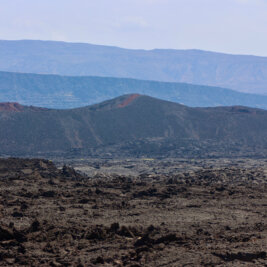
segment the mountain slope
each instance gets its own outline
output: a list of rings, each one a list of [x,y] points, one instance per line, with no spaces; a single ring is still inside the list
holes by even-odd
[[[143,94],[170,101],[182,103],[188,106],[196,106],[203,107],[240,105],[267,109],[267,96],[240,93],[232,90],[216,87],[202,86],[180,83],[170,83],[118,78],[90,77],[75,77],[52,75],[43,75],[0,72],[0,102],[18,102],[25,105],[34,105],[51,108],[72,108],[89,105],[126,94],[135,93]]]
[[[2,154],[14,154],[19,153],[24,154],[51,153],[68,153],[72,150],[86,151],[90,154],[100,148],[104,151],[110,146],[118,145],[126,148],[130,145],[128,151],[135,147],[134,153],[145,154],[146,144],[156,142],[158,148],[158,152],[162,155],[181,146],[189,151],[194,143],[198,145],[213,143],[218,147],[214,150],[223,149],[225,153],[246,147],[264,149],[267,145],[267,111],[242,107],[198,108],[191,108],[181,105],[145,96],[135,95],[127,95],[95,105],[82,108],[66,110],[36,109],[28,108],[16,111],[6,109],[0,112],[0,150]],[[145,144],[138,148],[140,142]]]
[[[267,94],[267,57],[233,55],[195,50],[160,50],[158,49],[149,51],[143,50],[132,50],[105,46],[86,44],[43,41],[29,41],[0,41],[0,70],[5,71],[16,72],[39,73],[84,76],[88,75],[99,76],[121,77],[172,82],[181,82],[222,87],[228,88],[244,92],[264,94]]]

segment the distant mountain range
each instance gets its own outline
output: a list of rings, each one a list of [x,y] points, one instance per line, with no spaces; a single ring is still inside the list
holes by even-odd
[[[18,73],[0,72],[0,102],[18,102],[25,105],[32,105],[50,108],[72,108],[84,106],[101,102],[121,95],[135,93],[146,95],[182,104],[193,107],[204,107],[225,106],[240,105],[267,109],[267,96],[242,93],[227,89],[216,87],[203,86],[181,83],[159,82],[120,78],[90,77],[76,77],[52,75],[23,74]]]
[[[15,103],[0,103],[0,155],[27,155],[49,153],[49,155],[71,155],[77,153],[81,155],[96,155],[101,151],[102,155],[112,155],[123,156],[124,154],[137,156],[144,155],[165,155],[172,153],[179,156],[193,155],[200,158],[209,150],[212,156],[215,153],[243,155],[249,151],[257,151],[261,152],[267,149],[267,111],[237,106],[233,107],[203,108],[191,108],[178,104],[140,95],[136,94],[122,96],[102,103],[77,109],[61,110],[47,109],[23,106]]]
[[[0,41],[0,70],[11,72],[54,74],[78,76],[100,76],[130,78],[171,82],[179,82],[222,87],[248,93],[267,94],[267,57],[246,56],[240,55],[233,55],[195,50],[163,50],[157,49],[149,51],[143,50],[132,50],[105,46],[86,44],[43,41],[29,41]]]

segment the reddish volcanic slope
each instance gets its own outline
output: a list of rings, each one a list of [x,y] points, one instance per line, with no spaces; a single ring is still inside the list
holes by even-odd
[[[37,111],[48,110],[45,108],[43,108],[31,106],[25,106],[20,104],[16,102],[4,102],[0,103],[0,113],[1,111],[14,112],[21,112],[29,110],[32,111]]]
[[[120,108],[122,108],[127,106],[134,100],[140,96],[139,94],[133,94],[131,95],[127,98],[121,103],[117,106]]]
[[[19,112],[24,110],[24,106],[20,105],[19,103],[13,102],[8,102],[4,103],[0,103],[0,111],[12,111]]]

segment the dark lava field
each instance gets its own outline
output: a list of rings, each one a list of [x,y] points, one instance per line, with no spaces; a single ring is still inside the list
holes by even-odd
[[[179,170],[175,173],[161,173],[132,175],[120,174],[86,175],[76,171],[70,167],[57,168],[51,161],[35,159],[13,159],[0,159],[0,266],[129,266],[133,267],[150,266],[267,266],[267,226],[266,165],[251,166],[247,165],[221,165],[215,168],[196,168],[188,172]]]

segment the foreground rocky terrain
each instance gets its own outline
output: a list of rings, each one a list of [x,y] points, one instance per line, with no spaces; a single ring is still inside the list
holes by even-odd
[[[1,159],[0,164],[0,266],[7,266],[133,266],[267,266],[266,190],[266,169],[264,165],[251,167],[242,165],[230,166],[221,165],[217,168],[199,168],[189,172],[149,174],[145,173],[133,176],[113,174],[100,174],[87,177],[66,166],[59,170],[51,161],[35,159]]]

